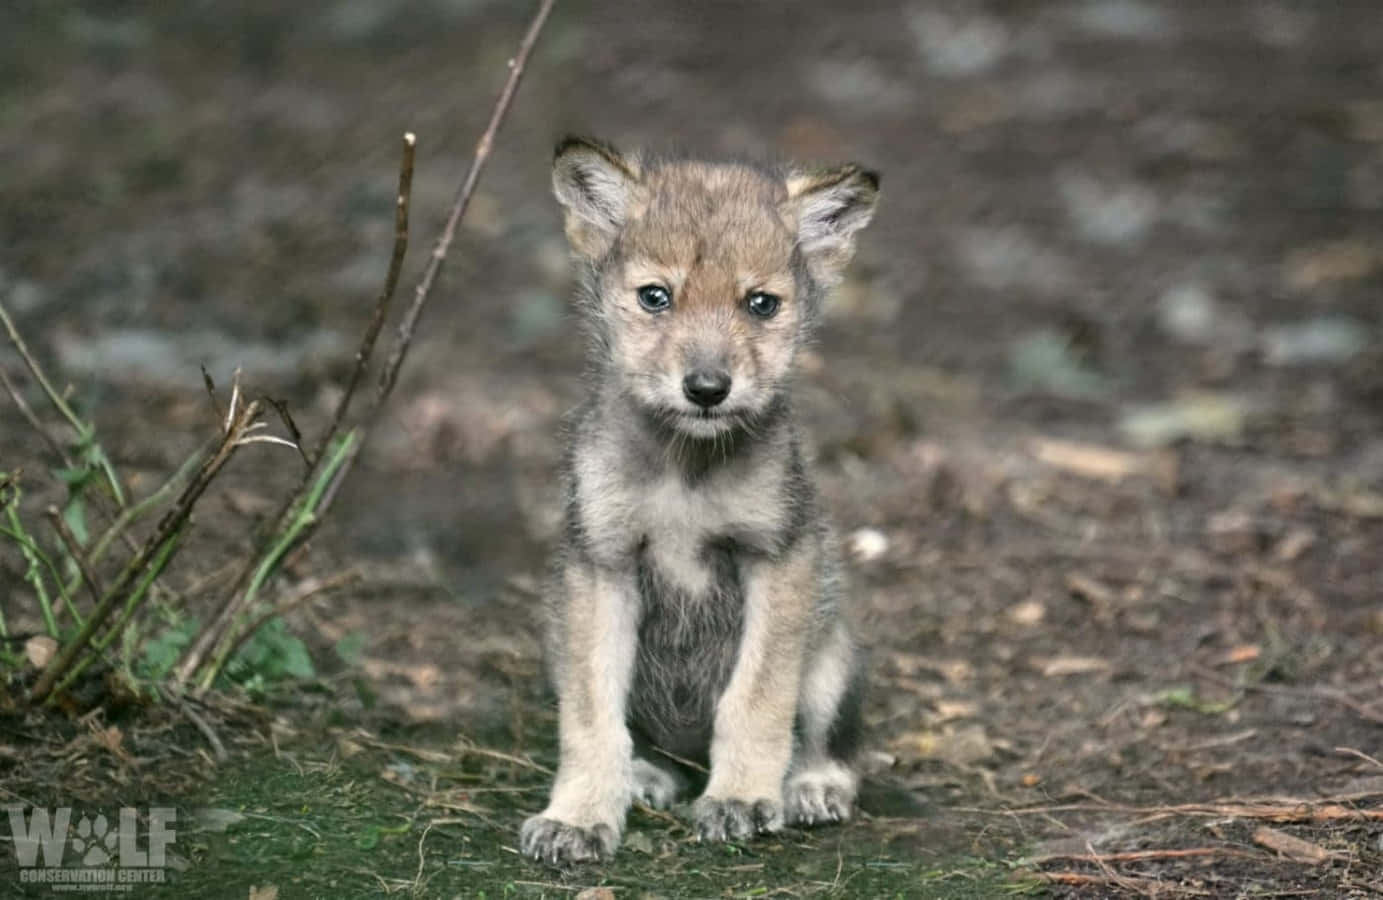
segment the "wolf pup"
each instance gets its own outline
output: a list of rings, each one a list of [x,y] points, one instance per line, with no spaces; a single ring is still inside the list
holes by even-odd
[[[616,848],[632,801],[664,808],[692,785],[672,756],[710,766],[703,792],[691,810],[701,840],[739,840],[788,825],[847,820],[858,788],[852,760],[858,728],[861,674],[834,537],[822,518],[787,401],[796,356],[820,316],[824,293],[837,282],[877,204],[878,177],[854,165],[814,170],[628,156],[598,142],[569,138],[557,148],[552,179],[583,286],[580,303],[593,346],[586,401],[574,419],[566,471],[566,528],[547,600],[545,645],[559,710],[560,764],[547,808],[521,826],[521,852],[554,865],[608,857]]]

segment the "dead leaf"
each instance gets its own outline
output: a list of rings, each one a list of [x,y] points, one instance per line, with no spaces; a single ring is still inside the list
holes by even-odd
[[[1254,842],[1278,853],[1292,861],[1315,865],[1332,859],[1334,854],[1320,846],[1277,829],[1263,826],[1253,832]]]
[[[278,888],[274,885],[267,885],[260,887],[252,885],[249,889],[249,896],[248,900],[277,900],[278,896]]]
[[[1245,644],[1247,645],[1239,645],[1231,649],[1226,655],[1224,659],[1224,664],[1237,664],[1252,661],[1258,659],[1261,654],[1261,648],[1257,645]]]
[[[24,645],[25,654],[31,665],[37,669],[44,669],[55,653],[57,648],[57,641],[48,635],[37,635],[28,639]]]
[[[1274,558],[1282,562],[1290,562],[1295,560],[1315,543],[1316,537],[1314,532],[1305,528],[1295,528],[1282,538],[1276,545],[1273,551]]]
[[[1031,453],[1041,462],[1084,478],[1114,483],[1134,475],[1144,475],[1153,473],[1166,466],[1166,457],[1128,452],[1093,444],[1041,438],[1036,438],[1030,444]]]
[[[118,726],[112,725],[103,729],[98,727],[92,729],[92,737],[96,744],[121,759],[128,759],[128,755],[123,748],[123,733]]]
[[[1041,672],[1046,677],[1058,677],[1079,674],[1086,674],[1106,671],[1112,668],[1110,662],[1104,659],[1095,657],[1067,656],[1059,656],[1048,660],[1041,665]]]
[[[1303,249],[1292,254],[1286,262],[1284,275],[1289,287],[1299,291],[1312,290],[1330,282],[1357,280],[1367,277],[1383,263],[1383,254],[1379,248],[1360,240],[1346,239]]]
[[[1067,587],[1075,596],[1083,598],[1100,607],[1107,607],[1116,600],[1114,591],[1092,577],[1078,572],[1069,572],[1064,579]]]
[[[977,706],[973,703],[965,701],[958,701],[938,700],[935,704],[937,715],[939,721],[974,717],[978,711]]]
[[[1020,780],[1022,785],[1026,787],[1033,787],[1037,785],[1041,782],[1041,776],[1031,773],[1025,773]]]

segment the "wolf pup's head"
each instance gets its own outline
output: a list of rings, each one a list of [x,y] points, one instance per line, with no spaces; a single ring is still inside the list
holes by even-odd
[[[686,436],[711,438],[751,425],[781,397],[797,351],[816,317],[823,293],[838,281],[854,250],[854,234],[871,220],[878,193],[878,176],[857,166],[775,170],[748,165],[645,159],[590,140],[570,138],[558,145],[553,173],[554,191],[565,212],[565,230],[573,251],[584,265],[586,312],[599,345],[598,360],[626,393],[659,422]]]

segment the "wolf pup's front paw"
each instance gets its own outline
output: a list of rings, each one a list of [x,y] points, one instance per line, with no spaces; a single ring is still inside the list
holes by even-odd
[[[607,824],[598,824],[588,827],[572,825],[545,816],[533,816],[525,821],[520,831],[520,848],[522,853],[530,858],[556,866],[611,858],[618,845],[619,839],[616,829]]]
[[[790,825],[812,825],[844,822],[850,818],[857,787],[856,777],[850,770],[838,764],[833,763],[804,770],[789,778],[784,790],[786,819]]]
[[[745,840],[759,833],[769,833],[779,831],[784,823],[779,803],[766,799],[751,801],[704,796],[695,801],[692,811],[698,837],[701,841]]]

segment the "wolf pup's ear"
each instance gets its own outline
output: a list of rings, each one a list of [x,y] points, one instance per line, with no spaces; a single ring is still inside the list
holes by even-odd
[[[577,253],[593,260],[604,256],[642,198],[639,160],[622,154],[609,145],[580,137],[568,137],[557,145],[553,167],[553,190],[565,213],[565,230],[572,248]]]
[[[798,242],[813,278],[828,288],[838,283],[854,251],[854,234],[870,221],[876,208],[879,186],[879,175],[852,164],[829,169],[794,171],[786,179],[790,220],[796,221]]]

